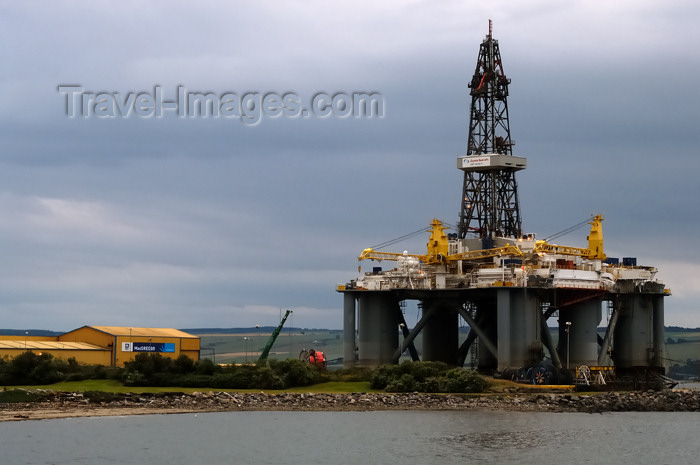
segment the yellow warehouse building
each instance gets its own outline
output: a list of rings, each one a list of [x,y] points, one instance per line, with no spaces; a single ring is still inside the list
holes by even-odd
[[[66,360],[73,357],[82,365],[124,366],[124,362],[132,360],[139,353],[157,353],[174,359],[183,354],[194,360],[199,360],[200,350],[200,338],[176,329],[164,328],[123,327],[107,326],[84,326],[58,336],[0,336],[0,357],[12,358],[24,352],[49,353],[56,358]]]

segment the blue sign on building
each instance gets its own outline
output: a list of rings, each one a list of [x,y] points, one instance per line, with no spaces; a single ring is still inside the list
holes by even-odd
[[[175,343],[163,343],[141,342],[132,342],[132,352],[143,352],[166,353],[175,353]]]

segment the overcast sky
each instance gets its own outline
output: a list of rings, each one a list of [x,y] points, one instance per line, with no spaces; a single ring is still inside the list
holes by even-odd
[[[433,2],[7,2],[0,12],[0,328],[69,330],[87,324],[189,328],[276,325],[281,307],[294,309],[294,326],[342,328],[342,298],[334,287],[357,276],[357,255],[365,248],[427,226],[434,217],[457,224],[462,181],[455,159],[465,153],[468,127],[468,82],[473,74],[480,44],[492,18],[506,75],[511,79],[509,105],[514,154],[528,158],[528,169],[517,174],[524,230],[545,237],[602,212],[607,255],[638,258],[638,264],[657,266],[674,295],[666,300],[666,324],[700,326],[699,155],[700,4],[690,0],[604,2],[535,0],[526,2],[489,1]],[[316,93],[378,92],[384,99],[383,118],[263,116],[254,126],[233,118],[181,118],[173,111],[157,116],[66,117],[66,94],[58,91],[58,85],[79,85],[84,92],[152,93],[157,85],[168,100],[175,97],[179,85],[191,92],[296,94],[305,107]],[[586,246],[586,228],[557,240],[563,245]],[[423,253],[427,235],[393,247]]]

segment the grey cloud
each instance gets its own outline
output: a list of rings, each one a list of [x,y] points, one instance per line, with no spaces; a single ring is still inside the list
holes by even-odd
[[[597,211],[605,214],[606,246],[614,253],[636,255],[646,264],[663,263],[684,270],[700,257],[686,245],[698,222],[697,98],[692,80],[700,68],[698,51],[677,44],[697,42],[698,9],[683,2],[620,2],[604,7],[583,2],[543,1],[485,7],[482,2],[396,4],[314,2],[292,6],[251,4],[127,3],[95,4],[80,12],[61,4],[34,11],[20,5],[4,8],[0,84],[0,211],[6,220],[0,231],[5,248],[0,308],[7,326],[67,329],[87,323],[180,326],[241,326],[258,324],[262,315],[275,319],[275,308],[292,306],[304,308],[294,325],[340,327],[341,300],[334,290],[337,282],[355,277],[359,250],[426,226],[434,216],[453,224],[457,219],[462,178],[453,161],[465,151],[468,119],[468,83],[491,16],[511,84],[510,115],[517,154],[528,157],[529,168],[518,176],[525,229],[544,235],[559,231]],[[317,91],[379,91],[386,98],[386,117],[376,120],[334,119],[263,119],[256,127],[225,119],[135,118],[104,120],[65,117],[57,84],[78,83],[91,90],[117,92],[149,90],[158,83],[169,93],[179,84],[201,91],[294,91],[306,97]],[[667,323],[699,326],[691,280],[670,271],[680,290],[667,303]],[[564,244],[585,245],[585,229],[561,239]],[[426,238],[418,238],[396,249],[423,250]]]

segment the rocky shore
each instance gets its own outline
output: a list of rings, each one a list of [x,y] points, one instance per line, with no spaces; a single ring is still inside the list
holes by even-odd
[[[393,410],[490,410],[552,412],[576,412],[593,413],[631,411],[700,411],[700,391],[668,390],[664,391],[585,393],[526,393],[516,392],[482,395],[472,395],[356,393],[349,394],[301,393],[285,393],[279,394],[214,392],[138,394],[72,393],[45,391],[33,391],[37,398],[32,402],[0,403],[0,421],[91,416],[228,411],[370,411]]]

